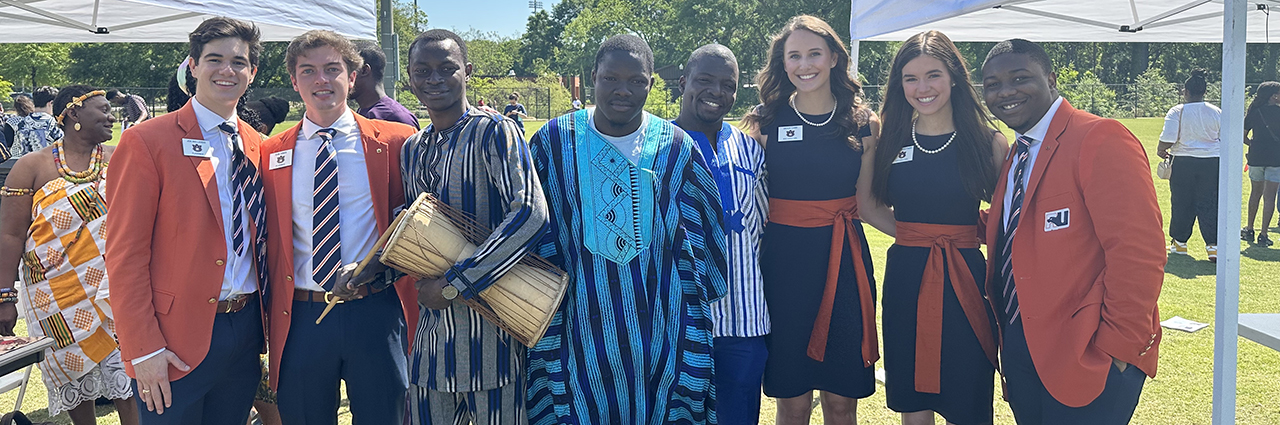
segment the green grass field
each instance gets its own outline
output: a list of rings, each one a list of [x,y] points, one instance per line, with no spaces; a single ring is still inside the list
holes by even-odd
[[[1158,375],[1155,379],[1148,380],[1132,423],[1148,425],[1175,424],[1179,425],[1210,424],[1212,388],[1214,327],[1194,333],[1165,330]],[[1178,256],[1170,259],[1159,304],[1161,319],[1177,316],[1212,324],[1214,318],[1215,266],[1207,261],[1198,230],[1190,243],[1192,257]],[[1258,425],[1280,423],[1280,386],[1280,353],[1241,338],[1238,363],[1237,424]],[[1266,249],[1240,243],[1242,250],[1240,285],[1240,312],[1280,312],[1280,248]],[[859,403],[860,424],[898,424],[898,415],[886,408],[883,390]],[[1121,121],[1143,141],[1149,155],[1154,152],[1162,122],[1158,119],[1133,119]],[[40,384],[37,371],[29,388],[25,409],[41,418],[45,404],[45,388]],[[876,266],[882,267],[886,250],[893,240],[869,227],[867,234]],[[997,383],[996,424],[1014,424],[1008,405],[999,400],[999,387]],[[1167,181],[1156,179],[1155,184],[1166,222],[1168,218],[1169,194]],[[762,407],[762,424],[774,424],[774,403],[766,397]],[[118,424],[111,408],[99,408],[100,423]],[[1220,249],[1225,250],[1238,241],[1235,232],[1220,235]],[[526,135],[531,136],[545,121],[526,122]],[[0,406],[11,404],[16,394],[16,390],[0,397]],[[822,423],[821,410],[816,408],[811,421],[816,424]],[[340,423],[350,424],[350,417],[344,408]],[[69,419],[64,416],[52,419],[61,424],[70,424]],[[1158,158],[1151,155],[1151,166],[1153,171]],[[294,123],[285,123],[276,127],[279,131]],[[1248,196],[1247,180],[1243,191]]]

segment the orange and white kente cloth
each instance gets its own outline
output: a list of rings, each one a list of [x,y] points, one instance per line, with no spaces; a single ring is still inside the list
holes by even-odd
[[[98,182],[75,184],[58,177],[33,193],[32,218],[20,269],[24,287],[19,292],[30,336],[48,336],[56,341],[56,345],[45,351],[45,360],[39,363],[43,378],[50,389],[76,383],[117,350],[113,323],[105,309],[109,308],[106,299],[99,297],[99,292],[105,293],[108,282],[103,254],[106,237],[105,219],[107,210]]]

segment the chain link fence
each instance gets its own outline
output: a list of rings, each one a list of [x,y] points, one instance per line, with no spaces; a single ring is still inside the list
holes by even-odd
[[[1078,83],[1078,84],[1059,84],[1060,93],[1071,102],[1074,107],[1103,117],[1120,118],[1163,117],[1171,107],[1183,101],[1176,84],[1168,83],[1159,85],[1143,84],[1124,84]],[[759,102],[758,88],[753,86],[739,88],[737,94],[738,100],[730,117],[741,117]],[[862,87],[864,104],[878,111],[883,101],[884,85],[868,85]],[[1206,102],[1221,106],[1221,94],[1220,83],[1210,84],[1205,97]],[[1245,88],[1247,96],[1246,105],[1251,99],[1259,83],[1248,83]],[[981,96],[981,86],[977,86],[978,95]]]

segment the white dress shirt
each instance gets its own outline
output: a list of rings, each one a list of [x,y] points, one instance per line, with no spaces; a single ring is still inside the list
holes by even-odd
[[[246,247],[240,255],[235,254],[232,239],[234,232],[232,225],[233,204],[232,153],[231,139],[217,127],[226,122],[238,127],[238,118],[233,115],[229,118],[220,116],[202,105],[192,97],[193,108],[204,139],[211,144],[211,163],[214,167],[221,210],[222,222],[228,261],[219,298],[224,300],[236,295],[252,293],[258,290],[257,278],[253,266],[252,233],[248,228],[251,217],[246,211],[242,211]]]
[[[330,146],[330,153],[336,152],[338,178],[340,254],[343,265],[358,262],[375,246],[379,236],[364,151],[359,128],[352,112],[348,109],[331,126],[336,132]],[[315,133],[324,128],[304,117],[293,154],[292,194],[292,216],[294,268],[294,283],[296,288],[314,291],[324,291],[313,279],[313,248],[314,178],[316,157],[322,140]]]
[[[1032,139],[1028,152],[1028,160],[1024,170],[1023,178],[1024,192],[1028,187],[1030,178],[1033,173],[1035,161],[1043,141],[1046,137],[1052,120],[1064,99],[1059,96],[1041,119],[1025,134],[1015,133],[1014,145],[1010,153],[1014,158],[1014,164],[1010,168],[1006,180],[1007,185],[1003,201],[1003,219],[1004,227],[1008,226],[1014,187],[1014,175],[1016,171],[1016,146],[1018,137],[1026,136]]]
[[[245,209],[242,223],[246,245],[242,255],[234,253],[232,217],[233,210],[232,169],[232,149],[230,137],[217,127],[224,122],[229,123],[238,128],[238,117],[222,117],[201,104],[194,96],[191,101],[204,140],[209,142],[211,153],[209,160],[214,167],[222,219],[222,227],[225,240],[227,264],[224,273],[219,299],[224,300],[237,295],[252,293],[258,290],[257,275],[254,270],[252,240],[253,233],[248,228],[251,217]],[[154,352],[131,360],[132,364],[137,365],[164,352],[165,347]]]

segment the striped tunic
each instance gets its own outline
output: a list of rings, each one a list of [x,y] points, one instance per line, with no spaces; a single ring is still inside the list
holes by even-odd
[[[728,123],[723,123],[714,140],[700,132],[688,132],[709,165],[716,180],[723,209],[723,223],[728,245],[728,267],[727,291],[724,297],[711,304],[710,311],[714,337],[757,337],[770,333],[769,316],[763,292],[763,281],[759,262],[760,242],[768,207],[768,198],[763,147],[754,139]],[[716,143],[714,150],[710,143]]]
[[[531,424],[715,424],[711,326],[707,305],[725,293],[725,238],[720,226],[720,207],[715,182],[687,134],[670,123],[649,115],[643,128],[642,151],[636,165],[594,130],[589,109],[551,120],[530,141],[538,174],[546,192],[552,228],[538,251],[570,274],[570,287],[544,338],[530,352],[528,407]]]
[[[494,231],[478,248],[473,257],[460,260],[445,274],[450,283],[463,289],[459,297],[473,297],[507,271],[541,239],[547,225],[547,210],[541,186],[533,169],[530,153],[522,131],[512,120],[470,108],[457,122],[444,129],[437,129],[434,123],[405,142],[401,158],[407,200],[415,199],[423,192],[432,193],[444,203],[471,214]],[[443,310],[422,309],[410,362],[411,383],[442,392],[465,392],[489,390],[518,381],[524,369],[525,351],[523,346],[460,301]]]

